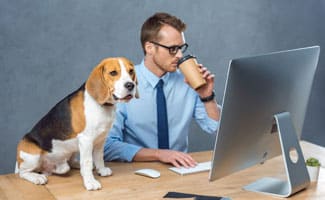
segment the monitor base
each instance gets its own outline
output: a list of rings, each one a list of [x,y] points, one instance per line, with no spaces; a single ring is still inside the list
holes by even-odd
[[[246,190],[266,194],[272,195],[280,197],[288,197],[297,192],[307,187],[310,183],[310,181],[305,162],[297,136],[293,125],[291,119],[289,112],[284,112],[274,115],[279,135],[283,159],[286,171],[287,179],[286,181],[278,179],[272,178],[263,178],[244,187],[242,187]],[[298,157],[294,159],[290,156],[290,151],[296,151]]]

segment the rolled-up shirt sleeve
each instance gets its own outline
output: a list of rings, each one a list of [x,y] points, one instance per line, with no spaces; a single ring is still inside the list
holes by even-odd
[[[125,107],[124,104],[119,104],[117,105],[116,114],[116,118],[110,131],[105,143],[104,148],[104,160],[106,161],[110,161],[114,160],[130,162],[132,161],[135,154],[142,148],[139,146],[123,142],[123,140],[124,122],[126,117],[124,114]]]
[[[216,134],[217,131],[219,127],[219,121],[217,121],[209,117],[205,109],[204,103],[199,99],[199,96],[197,96],[196,100],[196,104],[194,112],[194,116],[193,116],[201,128],[206,132],[212,134]],[[219,110],[221,110],[221,106],[217,105]]]

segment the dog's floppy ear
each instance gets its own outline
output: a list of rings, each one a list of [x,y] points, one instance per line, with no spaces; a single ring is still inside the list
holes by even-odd
[[[100,64],[95,67],[88,78],[87,82],[86,83],[86,89],[91,96],[100,104],[103,104],[107,102],[111,95],[111,94],[108,87],[105,84],[105,83],[103,75],[104,70],[105,60],[103,60]]]

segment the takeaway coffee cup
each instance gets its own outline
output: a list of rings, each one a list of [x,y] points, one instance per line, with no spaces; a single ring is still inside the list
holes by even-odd
[[[183,57],[178,61],[178,66],[181,71],[185,77],[185,78],[189,83],[189,84],[193,89],[197,90],[197,89],[205,84],[206,84],[206,82],[199,70],[198,64],[195,56],[191,55],[187,55]]]

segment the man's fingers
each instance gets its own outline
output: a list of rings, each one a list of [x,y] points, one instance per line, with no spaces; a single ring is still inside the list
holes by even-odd
[[[159,160],[166,163],[169,163],[176,167],[184,167],[188,168],[191,167],[195,167],[197,164],[197,162],[188,154],[181,152],[170,150],[159,150]]]
[[[176,161],[178,160],[174,160],[170,163],[175,167],[180,168],[182,166]]]
[[[197,163],[196,162],[190,155],[182,153],[180,153],[176,159],[177,163],[181,166],[185,167],[186,168],[195,167]]]

